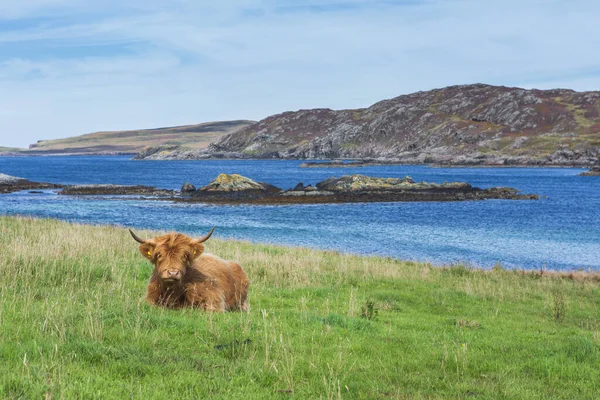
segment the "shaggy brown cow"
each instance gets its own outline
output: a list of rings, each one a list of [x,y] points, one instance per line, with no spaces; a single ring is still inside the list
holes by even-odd
[[[209,311],[220,312],[234,310],[249,311],[249,306],[247,297],[249,282],[247,276],[239,264],[224,260],[214,255],[205,253],[203,244],[213,233],[214,227],[208,234],[199,239],[193,239],[178,233],[171,233],[148,240],[141,239],[130,229],[131,236],[140,244],[139,249],[143,256],[152,262],[154,269],[148,285],[146,298],[149,303],[170,308],[191,307],[197,307]]]

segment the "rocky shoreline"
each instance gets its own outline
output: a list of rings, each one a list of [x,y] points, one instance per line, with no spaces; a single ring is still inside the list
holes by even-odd
[[[586,172],[579,174],[581,176],[600,176],[600,166],[595,166],[591,168],[590,169],[590,170]]]
[[[0,193],[7,193],[25,190],[58,189],[60,195],[80,196],[105,195],[151,197],[158,200],[167,200],[183,202],[225,204],[312,204],[335,203],[374,202],[456,201],[495,199],[520,200],[537,200],[540,196],[533,194],[521,194],[515,188],[501,187],[481,189],[462,182],[446,182],[442,184],[413,181],[410,177],[400,178],[377,178],[360,175],[345,175],[339,178],[332,177],[318,183],[314,186],[300,183],[293,188],[285,190],[263,182],[257,182],[237,174],[221,174],[207,185],[198,189],[189,183],[184,184],[180,191],[158,189],[150,186],[92,185],[58,185],[35,182],[0,174]]]
[[[271,159],[306,160],[299,167],[306,168],[339,168],[394,165],[421,165],[425,164],[442,167],[590,167],[598,163],[597,153],[560,150],[544,157],[522,156],[501,156],[476,152],[464,155],[451,155],[447,152],[403,152],[392,158],[388,157],[343,159],[305,159],[276,152],[270,152],[258,154],[250,154],[233,151],[214,151],[210,149],[195,150],[175,145],[150,147],[136,155],[133,159],[138,160],[199,160],[222,159],[236,160],[243,159],[249,160],[254,159],[267,160]]]
[[[0,194],[12,193],[14,192],[31,190],[59,189],[63,187],[62,185],[58,185],[49,183],[34,182],[23,178],[11,176],[6,174],[0,173]]]

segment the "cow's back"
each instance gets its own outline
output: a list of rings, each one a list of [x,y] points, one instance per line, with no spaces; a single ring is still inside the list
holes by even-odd
[[[248,304],[247,296],[249,284],[248,278],[241,266],[237,263],[226,260],[209,253],[204,253],[197,258],[194,264],[194,268],[199,271],[204,278],[212,281],[217,288],[223,291],[224,298],[228,309],[237,309],[248,310]]]

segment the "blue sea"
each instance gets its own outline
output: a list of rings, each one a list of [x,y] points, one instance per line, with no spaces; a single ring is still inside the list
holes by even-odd
[[[600,178],[577,176],[584,169],[536,168],[433,168],[426,166],[384,166],[336,169],[299,169],[300,161],[263,160],[241,161],[217,160],[189,161],[133,161],[126,157],[0,157],[0,172],[36,181],[69,184],[109,183],[127,185],[143,184],[169,189],[179,189],[185,181],[201,187],[221,173],[236,173],[284,188],[294,187],[298,182],[314,184],[328,177],[356,173],[381,177],[403,177],[407,175],[420,182],[464,181],[478,187],[509,186],[527,193],[536,193],[544,197],[538,201],[493,200],[460,202],[383,203],[272,206],[183,204],[163,201],[93,197],[89,198],[59,196],[52,191],[36,194],[25,192],[0,195],[0,214],[58,218],[63,220],[91,224],[110,224],[130,227],[180,231],[193,235],[205,234],[213,225],[219,237],[334,250],[354,254],[389,256],[400,259],[426,261],[439,265],[458,263],[487,268],[499,263],[506,268],[587,269],[600,270]]]

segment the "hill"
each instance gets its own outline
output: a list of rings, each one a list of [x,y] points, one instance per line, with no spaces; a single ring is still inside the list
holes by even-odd
[[[554,274],[544,271],[473,270],[462,266],[439,268],[426,264],[368,257],[211,238],[206,244],[210,252],[240,262],[250,278],[250,313],[207,313],[194,309],[168,310],[147,305],[143,298],[152,267],[139,253],[138,246],[124,228],[76,225],[58,221],[0,216],[1,269],[8,278],[0,280],[1,355],[0,372],[0,398],[196,399],[200,398],[289,399],[341,398],[398,399],[496,398],[517,399],[592,399],[600,392],[600,321],[598,313],[600,286],[598,274],[581,272]],[[139,236],[150,237],[156,233],[139,231]]]
[[[249,125],[253,121],[238,120],[234,121],[223,121],[173,127],[124,131],[98,132],[63,139],[49,140],[42,140],[30,146],[24,153],[29,154],[41,154],[56,153],[60,154],[119,153],[138,153],[147,146],[176,145],[199,149],[206,147],[211,142],[226,134],[232,133],[236,130]]]
[[[217,140],[207,149],[212,153],[239,153],[252,158],[385,158],[410,163],[470,164],[589,165],[594,163],[600,153],[600,92],[577,92],[565,89],[545,90],[531,90],[479,84],[448,87],[406,95],[379,102],[367,108],[350,110],[312,109],[274,115]]]

